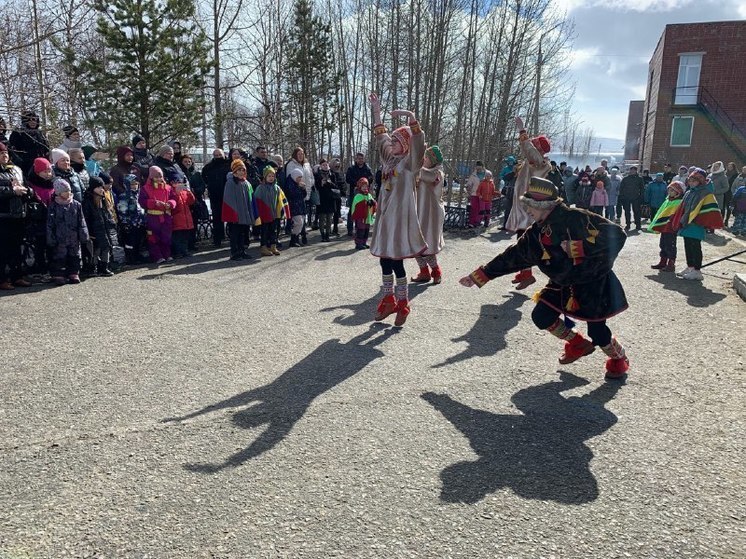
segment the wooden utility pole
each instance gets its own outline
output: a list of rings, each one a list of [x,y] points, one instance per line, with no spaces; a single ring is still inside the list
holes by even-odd
[[[542,45],[543,34],[539,40],[539,45],[537,65],[536,82],[534,106],[531,132],[535,134],[539,133],[539,114],[541,79],[541,70],[543,62]]]
[[[37,0],[31,0],[33,16],[33,28],[34,46],[36,73],[38,83],[40,98],[40,120],[39,129],[46,129],[47,119],[45,86],[43,72],[43,61],[41,53],[38,12],[37,7]]]

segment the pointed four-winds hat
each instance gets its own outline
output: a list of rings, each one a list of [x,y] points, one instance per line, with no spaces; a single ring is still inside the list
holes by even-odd
[[[559,196],[559,192],[556,186],[549,180],[537,177],[531,177],[527,192],[520,198],[521,202],[528,206],[539,209],[550,209],[563,201]]]

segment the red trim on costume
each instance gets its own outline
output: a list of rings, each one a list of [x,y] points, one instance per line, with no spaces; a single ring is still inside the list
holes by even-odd
[[[490,281],[491,278],[489,278],[484,270],[484,268],[480,266],[480,267],[473,271],[470,275],[470,277],[479,288],[483,287],[486,283]]]

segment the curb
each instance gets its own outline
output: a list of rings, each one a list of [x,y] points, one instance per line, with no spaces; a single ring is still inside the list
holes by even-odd
[[[738,273],[734,275],[733,284],[736,291],[741,298],[746,302],[746,275],[744,274]]]

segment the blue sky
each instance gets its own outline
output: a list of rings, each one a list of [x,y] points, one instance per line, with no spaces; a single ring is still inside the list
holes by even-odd
[[[593,127],[595,137],[624,138],[629,100],[644,99],[648,63],[666,24],[746,19],[746,0],[555,0],[556,4],[568,11],[576,26],[576,37],[571,70],[577,84],[574,106],[576,114],[583,122],[583,127]]]

